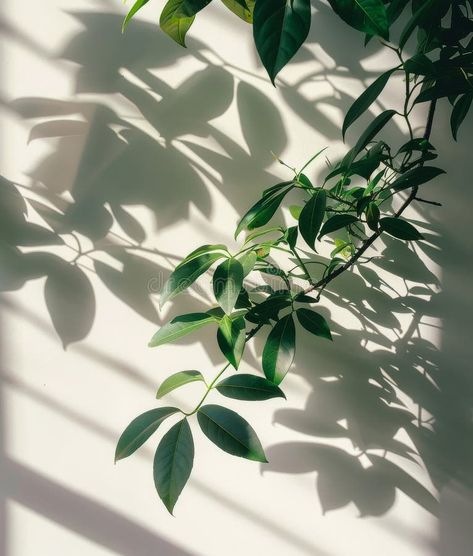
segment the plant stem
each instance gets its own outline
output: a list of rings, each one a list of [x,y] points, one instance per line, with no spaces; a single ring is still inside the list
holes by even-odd
[[[188,417],[196,413],[202,405],[210,392],[217,381],[230,365],[230,363],[227,363],[215,377],[212,381],[207,387],[206,391],[200,401],[194,409],[193,411],[186,413],[188,412],[181,412],[187,417]]]

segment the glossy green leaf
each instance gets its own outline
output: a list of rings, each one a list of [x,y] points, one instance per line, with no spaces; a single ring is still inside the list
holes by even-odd
[[[203,9],[212,0],[168,0],[160,16],[160,28],[177,43],[185,47],[185,38],[186,34],[193,22],[196,13]]]
[[[406,188],[417,187],[431,180],[440,175],[445,173],[445,171],[436,167],[422,166],[418,166],[400,175],[390,186],[390,187],[396,191],[400,191],[406,189]]]
[[[227,250],[226,246],[222,244],[207,244],[199,247],[186,256],[176,267],[177,268],[181,267],[192,260],[198,258],[199,256],[217,252],[223,252],[221,256],[224,256]]]
[[[198,256],[180,265],[173,271],[162,289],[160,297],[160,305],[161,307],[168,301],[172,299],[181,292],[189,287],[194,281],[211,267],[216,261],[224,256],[222,253],[206,253]]]
[[[244,318],[240,317],[235,319],[230,318],[229,316],[225,315],[220,322],[217,334],[217,341],[220,348],[225,357],[235,369],[238,369],[239,364],[244,350],[246,338],[246,327]]]
[[[296,311],[297,317],[301,325],[308,331],[317,336],[328,339],[328,340],[332,340],[330,329],[327,322],[323,316],[316,312],[310,309],[298,308]]]
[[[203,432],[213,443],[226,452],[233,455],[255,461],[266,463],[267,460],[260,442],[255,432],[246,420],[235,412],[222,406],[210,404],[202,406],[197,413],[198,422]]]
[[[395,69],[391,69],[380,76],[368,87],[352,105],[348,111],[344,120],[342,130],[342,135],[344,139],[347,128],[353,123],[369,108],[378,97],[383,90],[389,80]]]
[[[457,136],[459,128],[462,123],[467,115],[470,109],[473,99],[473,93],[468,93],[463,95],[458,99],[453,108],[450,121],[453,138],[457,141]]]
[[[311,13],[310,0],[257,0],[254,10],[253,19],[253,31],[255,44],[262,62],[273,84],[276,76],[279,72],[295,54],[303,44],[309,32],[311,20]]]
[[[399,218],[391,217],[385,217],[380,219],[379,224],[381,230],[386,232],[396,238],[404,240],[419,240],[424,238],[418,231],[415,227],[406,221]]]
[[[388,41],[389,35],[389,28],[386,10],[382,0],[328,0],[334,11],[346,22],[354,28],[370,35],[379,35]]]
[[[132,454],[145,443],[148,439],[157,429],[166,418],[178,412],[180,409],[173,407],[165,407],[150,410],[135,418],[126,428],[120,437],[115,452],[115,462],[125,458]]]
[[[248,374],[237,374],[229,377],[221,381],[216,385],[216,389],[224,396],[235,399],[251,401],[260,401],[278,397],[286,398],[283,391],[273,383],[262,377]]]
[[[298,227],[296,226],[291,226],[293,227],[289,227],[286,231],[285,238],[287,242],[287,243],[291,249],[294,249],[297,243],[298,235]]]
[[[166,395],[170,392],[184,385],[194,382],[198,381],[205,382],[203,375],[197,370],[184,370],[186,371],[181,371],[174,374],[165,379],[157,391],[156,398],[159,399]]]
[[[277,319],[279,311],[291,305],[291,297],[289,292],[274,292],[265,300],[255,306],[247,313],[246,318],[251,322],[268,322],[269,319]]]
[[[264,347],[262,359],[262,364],[264,373],[267,379],[276,384],[280,384],[291,367],[295,354],[295,328],[292,314],[288,314],[278,321],[269,334]]]
[[[244,278],[253,270],[257,260],[257,256],[255,251],[251,250],[242,255],[238,260],[242,266],[243,270],[243,276]]]
[[[299,219],[299,229],[303,238],[310,247],[314,249],[316,238],[322,224],[326,207],[326,190],[319,188],[305,205],[301,212]]]
[[[350,225],[358,221],[358,219],[355,215],[347,214],[336,214],[328,219],[323,225],[319,235],[319,239],[325,235]]]
[[[259,237],[272,233],[277,232],[281,233],[281,227],[277,226],[273,227],[261,230],[257,230],[249,234],[248,235],[244,242],[244,246],[245,245]]]
[[[164,436],[159,444],[155,454],[154,460],[153,471],[155,486],[160,497],[167,509],[172,514],[175,504],[188,480],[192,470],[194,455],[194,444],[190,427],[185,417],[183,420],[173,426]]]
[[[135,14],[145,5],[150,1],[148,0],[137,0],[127,14],[124,20],[122,27],[122,31],[123,33],[128,25],[128,24]]]
[[[217,301],[226,314],[230,314],[240,293],[243,284],[244,272],[242,264],[237,260],[232,258],[226,260],[216,268],[213,278],[213,290]]]
[[[266,194],[256,203],[249,210],[240,221],[235,232],[235,239],[244,228],[251,230],[263,226],[269,222],[280,205],[285,196],[293,187],[292,181],[284,185],[284,187],[270,192]]]
[[[161,327],[153,336],[148,345],[150,347],[157,347],[157,346],[172,342],[197,330],[209,324],[217,322],[216,321],[215,317],[207,313],[191,313],[183,315],[177,316],[168,323]]]

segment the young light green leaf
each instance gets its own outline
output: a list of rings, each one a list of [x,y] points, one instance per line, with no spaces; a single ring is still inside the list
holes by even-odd
[[[244,318],[240,317],[233,319],[226,315],[225,315],[220,322],[217,334],[217,341],[220,348],[225,357],[235,369],[238,369],[239,364],[244,350],[246,337],[246,327]]]
[[[267,379],[277,385],[281,383],[291,366],[295,355],[295,328],[292,314],[288,314],[278,321],[269,334],[263,350],[262,363],[264,373]]]
[[[424,238],[418,231],[415,227],[406,221],[399,218],[393,217],[385,217],[380,219],[379,223],[381,230],[386,232],[396,238],[404,240],[419,240]]]
[[[135,14],[145,5],[150,1],[148,0],[137,0],[127,14],[124,20],[122,27],[122,33],[124,33],[128,24]]]
[[[153,336],[148,345],[150,347],[157,347],[157,346],[172,342],[197,330],[208,324],[216,322],[216,320],[214,316],[208,313],[191,313],[183,315],[177,316],[168,323],[161,327]]]
[[[224,407],[211,404],[202,406],[197,413],[198,422],[203,432],[213,443],[226,452],[233,455],[255,461],[266,463],[267,460],[260,442],[255,432],[247,421],[235,412]]]
[[[172,299],[181,292],[189,287],[196,279],[210,268],[213,263],[224,256],[222,253],[207,253],[198,256],[180,265],[173,271],[162,289],[160,297],[160,305],[161,307],[168,301]]]
[[[223,4],[236,15],[244,21],[248,23],[253,23],[253,15],[255,0],[247,0],[245,3],[245,0],[222,0]]]
[[[422,166],[418,166],[402,174],[389,186],[396,191],[400,191],[412,187],[417,187],[431,180],[440,175],[445,173],[445,171],[436,167]]]
[[[355,215],[347,214],[336,214],[328,219],[323,225],[319,235],[319,239],[320,239],[327,234],[355,223],[358,219]]]
[[[383,90],[395,70],[395,68],[384,73],[375,80],[361,95],[352,105],[348,111],[344,120],[342,130],[342,134],[343,140],[349,126],[357,120],[373,103],[378,97]]]
[[[215,388],[224,396],[235,399],[251,401],[260,401],[278,397],[286,398],[283,391],[273,383],[262,377],[248,374],[237,374],[229,377],[219,382]]]
[[[452,134],[455,141],[457,140],[457,136],[460,125],[461,125],[468,113],[473,100],[473,93],[470,92],[461,96],[456,102],[452,111],[450,122],[451,126]]]
[[[135,418],[126,428],[120,437],[118,441],[115,453],[115,462],[125,458],[132,454],[145,443],[148,439],[157,429],[166,418],[178,412],[180,409],[173,407],[164,407],[150,410]]]
[[[332,340],[330,329],[327,322],[323,316],[316,312],[312,310],[303,308],[298,308],[296,311],[297,316],[300,323],[306,330],[317,336],[328,339],[328,340]]]
[[[186,34],[193,22],[196,13],[203,9],[212,0],[168,0],[160,16],[160,28],[177,43],[185,47],[185,38]]]
[[[255,5],[253,17],[253,30],[255,44],[262,62],[273,84],[276,76],[301,47],[309,32],[311,20],[311,11],[310,0],[293,0],[289,2],[285,0],[258,0]]]
[[[159,444],[155,454],[153,469],[154,480],[157,491],[161,499],[168,510],[172,514],[175,505],[192,471],[194,455],[194,445],[191,430],[186,418],[184,418],[170,429],[164,436]]]
[[[281,233],[281,227],[277,226],[269,228],[262,230],[257,230],[253,232],[248,235],[244,242],[244,245],[257,238],[270,233],[277,232]]]
[[[238,260],[241,264],[243,269],[243,277],[245,278],[253,269],[255,265],[257,260],[257,256],[255,251],[251,250],[242,255]]]
[[[321,226],[325,212],[326,206],[326,190],[319,188],[305,205],[301,212],[299,219],[299,229],[303,238],[310,247],[314,250],[316,238]]]
[[[291,215],[295,220],[299,220],[303,207],[298,205],[293,205],[289,206],[289,211]]]
[[[389,39],[389,27],[386,9],[382,0],[328,0],[334,11],[345,21],[354,28],[370,35],[378,35],[387,40]]]
[[[187,370],[185,371],[181,371],[174,374],[165,379],[158,389],[156,396],[157,400],[161,398],[170,392],[182,386],[192,382],[201,381],[205,383],[205,380],[203,376],[199,371],[195,370]]]
[[[237,260],[232,258],[226,260],[216,268],[213,278],[213,291],[218,302],[226,314],[230,314],[240,293],[243,284],[244,272],[242,264]]]

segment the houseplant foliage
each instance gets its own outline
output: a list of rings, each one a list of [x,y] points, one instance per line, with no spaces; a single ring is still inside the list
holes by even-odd
[[[203,394],[193,410],[187,413],[176,407],[159,407],[136,417],[119,438],[115,460],[129,456],[145,442],[169,416],[180,417],[158,444],[154,465],[154,479],[159,496],[171,512],[192,471],[194,448],[189,422],[194,418],[207,438],[227,453],[260,462],[266,462],[265,452],[253,428],[243,417],[223,405],[226,398],[257,402],[283,396],[282,384],[295,359],[296,337],[302,331],[332,341],[331,325],[316,309],[329,283],[345,272],[370,260],[365,254],[378,237],[387,234],[402,242],[424,241],[422,234],[404,215],[409,204],[419,202],[439,204],[422,198],[418,192],[444,172],[432,162],[438,157],[430,139],[437,101],[448,101],[451,106],[451,131],[455,139],[473,101],[473,0],[330,0],[331,7],[342,19],[364,34],[365,42],[376,39],[396,54],[397,64],[379,76],[350,107],[343,122],[342,135],[372,105],[394,76],[404,77],[405,95],[400,107],[387,108],[373,119],[339,162],[330,166],[322,183],[313,184],[303,171],[323,153],[322,149],[299,170],[288,167],[288,180],[268,188],[241,219],[234,235],[238,240],[246,233],[237,252],[230,252],[225,245],[203,245],[192,252],[176,267],[161,292],[160,305],[165,305],[211,269],[215,305],[206,311],[177,316],[158,330],[149,343],[153,348],[185,336],[203,327],[215,327],[217,343],[227,363],[209,384],[198,370],[184,370],[169,377],[159,386],[158,399],[191,382],[202,382]],[[310,0],[221,0],[237,15],[253,25],[255,45],[272,82],[305,41],[310,27]],[[209,0],[169,0],[162,11],[160,23],[163,30],[181,45],[197,13],[207,5]],[[257,334],[265,335],[261,376],[237,372],[246,344]],[[382,140],[384,128],[393,119],[398,119],[405,130],[405,141],[399,145],[390,145]],[[254,272],[279,278],[279,288],[265,286],[251,289],[248,282]],[[415,134],[411,120],[413,110],[426,103],[427,120],[423,134]],[[271,225],[272,217],[287,203],[292,221],[286,226]],[[148,0],[137,0],[127,16],[124,26]],[[304,196],[303,204],[293,205],[290,199],[296,190]],[[207,404],[207,396],[215,390],[221,397],[217,404]],[[278,263],[271,257],[278,253]]]

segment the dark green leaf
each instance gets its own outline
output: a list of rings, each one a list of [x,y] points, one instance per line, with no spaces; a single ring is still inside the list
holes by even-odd
[[[354,28],[370,35],[379,35],[388,41],[389,35],[389,28],[386,10],[382,0],[329,0],[334,11],[346,22]]]
[[[273,84],[276,76],[279,72],[295,54],[304,42],[309,32],[311,20],[311,13],[310,0],[258,0],[255,5],[253,20],[253,31],[255,44],[262,62]]]
[[[288,228],[285,235],[286,235],[286,239],[287,243],[291,249],[294,249],[297,243],[298,235],[298,230],[297,226],[293,226],[289,228]]]
[[[295,328],[292,314],[288,314],[276,323],[276,324],[269,334],[263,350],[262,364],[265,375],[267,379],[276,384],[280,384],[291,367],[295,354]]]
[[[418,53],[404,63],[404,68],[407,73],[411,73],[415,75],[433,76],[436,72],[435,66],[432,62],[426,55],[422,53]]]
[[[196,279],[210,268],[213,263],[224,256],[222,253],[207,253],[196,257],[178,266],[172,273],[165,284],[161,292],[160,303],[161,308],[167,301],[172,299],[181,292],[189,287]]]
[[[319,239],[325,235],[332,232],[350,225],[359,220],[355,215],[347,214],[336,214],[328,219],[324,224],[320,232]]]
[[[342,132],[343,139],[345,137],[346,129],[354,122],[367,110],[378,97],[383,90],[395,69],[391,69],[380,76],[372,83],[352,105],[347,113],[343,123]]]
[[[165,407],[150,410],[135,418],[126,428],[120,437],[115,452],[115,462],[131,455],[140,447],[144,444],[166,418],[178,412],[180,409],[173,407]]]
[[[420,166],[407,171],[400,175],[390,186],[393,190],[400,191],[412,187],[416,187],[425,183],[446,172],[445,171],[436,167]]]
[[[192,471],[194,455],[194,445],[191,430],[185,417],[183,420],[173,426],[163,437],[157,448],[154,460],[153,470],[155,486],[160,497],[167,509],[172,514],[174,506],[182,491]]]
[[[260,401],[278,397],[286,398],[284,394],[280,388],[263,377],[247,374],[240,374],[229,377],[223,380],[216,385],[216,389],[223,395],[227,397],[241,400],[256,401]]]
[[[415,11],[413,15],[403,30],[400,39],[399,44],[399,48],[402,50],[411,35],[420,22],[433,4],[437,0],[426,0],[421,3],[419,8]]]
[[[220,322],[217,337],[218,344],[222,352],[230,363],[237,370],[245,347],[246,329],[245,320],[241,317],[233,319],[225,315]]]
[[[174,341],[186,335],[199,329],[208,324],[216,322],[216,319],[211,315],[207,313],[192,313],[188,314],[182,315],[176,317],[168,323],[161,327],[154,335],[149,343],[149,347],[156,347],[160,345]]]
[[[269,296],[266,300],[260,303],[254,307],[247,313],[246,318],[252,322],[266,322],[270,319],[276,319],[280,310],[291,305],[291,297],[289,292],[275,292]]]
[[[212,404],[201,407],[197,413],[198,422],[204,434],[215,444],[224,451],[233,455],[255,461],[266,463],[267,460],[260,442],[255,432],[246,420],[233,411],[221,406]]]
[[[380,219],[379,223],[381,230],[386,232],[398,239],[407,240],[416,240],[423,239],[423,237],[416,228],[406,221],[399,218],[391,217],[385,217]]]
[[[242,264],[237,260],[232,258],[226,260],[216,268],[213,278],[213,291],[218,302],[226,314],[230,314],[232,311],[243,285],[244,272]]]
[[[312,310],[303,308],[298,308],[296,311],[297,316],[300,323],[306,330],[317,336],[331,340],[332,338],[330,330],[327,322],[323,316],[316,312]]]
[[[314,250],[315,241],[324,217],[326,206],[326,190],[319,188],[306,204],[302,210],[299,219],[299,229],[303,238],[310,247]]]
[[[170,392],[182,386],[192,382],[200,381],[205,382],[204,378],[200,372],[196,370],[187,370],[185,371],[181,371],[174,374],[165,379],[158,389],[156,396],[157,400],[161,398]]]
[[[378,228],[378,224],[380,216],[380,210],[375,202],[370,202],[366,210],[365,215],[366,213],[367,224],[370,229],[376,232]]]
[[[450,119],[452,134],[454,139],[457,140],[457,134],[460,126],[468,113],[473,100],[473,93],[467,93],[460,97],[455,104],[451,116],[451,121]]]

